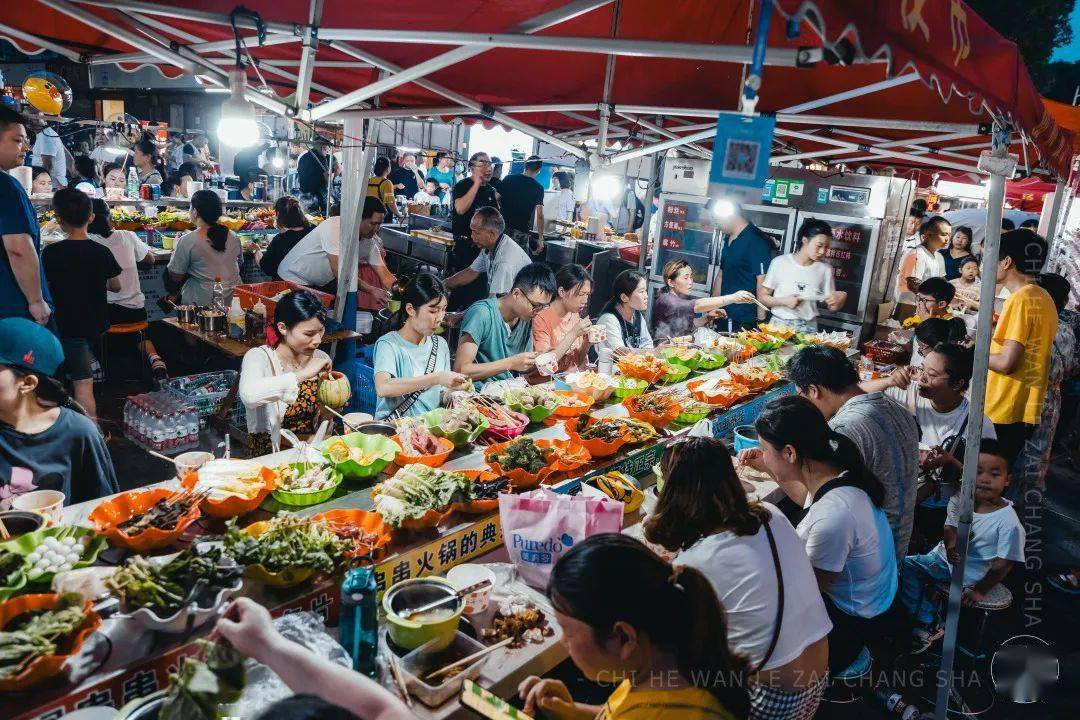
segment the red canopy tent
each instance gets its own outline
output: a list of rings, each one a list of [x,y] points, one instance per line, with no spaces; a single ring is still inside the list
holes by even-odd
[[[757,3],[752,0],[681,0],[660,4],[646,0],[580,0],[568,3],[557,0],[458,0],[443,11],[427,2],[403,0],[372,13],[369,27],[355,28],[355,5],[334,0],[283,0],[252,4],[267,23],[267,44],[260,47],[249,22],[240,26],[259,69],[248,68],[249,99],[278,112],[294,112],[316,121],[356,107],[378,95],[384,114],[407,109],[414,115],[476,116],[544,134],[569,153],[585,156],[580,140],[603,129],[606,141],[624,137],[647,146],[696,132],[699,151],[716,114],[737,107]],[[874,0],[776,0],[783,22],[772,23],[759,110],[778,114],[778,138],[786,143],[773,160],[819,159],[854,164],[924,165],[974,172],[979,152],[988,146],[987,123],[997,119],[1014,130],[1013,141],[1054,175],[1067,178],[1077,136],[1059,127],[1033,87],[1015,45],[1003,39],[960,0],[929,4]],[[232,64],[233,36],[228,16],[236,0],[175,0],[169,3],[130,0],[28,0],[22,12],[0,24],[0,33],[25,50],[47,47],[91,63],[155,64],[168,74],[194,72],[219,85]],[[258,92],[263,76],[270,93]],[[613,71],[605,83],[610,58]]]

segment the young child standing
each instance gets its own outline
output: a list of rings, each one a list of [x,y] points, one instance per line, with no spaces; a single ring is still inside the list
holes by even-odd
[[[1003,448],[997,440],[983,439],[979,449],[971,533],[963,582],[962,605],[971,607],[979,603],[990,590],[1003,581],[1015,564],[1024,562],[1025,533],[1011,502],[1001,496],[1009,481],[1009,465]],[[957,531],[960,499],[958,495],[949,500],[944,530],[944,539],[926,555],[909,555],[902,561],[900,592],[905,608],[914,615],[916,652],[922,652],[944,634],[941,619],[934,603],[924,598],[923,587],[929,582],[949,582],[953,563],[960,561],[957,546]]]
[[[46,278],[54,300],[67,373],[73,384],[75,398],[90,418],[96,421],[96,404],[93,392],[92,356],[91,347],[108,327],[107,291],[116,292],[121,290],[121,268],[108,248],[90,239],[87,230],[93,218],[92,201],[84,192],[71,188],[63,188],[53,195],[53,209],[66,239],[47,246],[42,253],[42,262]]]
[[[978,309],[981,283],[979,277],[979,260],[969,255],[960,262],[960,276],[949,281],[956,289],[955,298],[949,309],[957,310],[962,312],[968,309]]]

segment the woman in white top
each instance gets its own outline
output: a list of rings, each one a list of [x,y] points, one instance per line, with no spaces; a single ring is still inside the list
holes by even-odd
[[[728,619],[728,641],[732,650],[744,654],[755,674],[750,684],[751,718],[771,717],[769,708],[784,707],[788,717],[814,717],[826,684],[829,651],[828,634],[832,626],[817,587],[814,571],[791,524],[774,505],[749,501],[723,443],[711,438],[691,438],[667,447],[659,465],[665,482],[654,514],[645,521],[645,539],[678,554],[673,563],[699,569],[712,585]]]
[[[175,284],[184,283],[181,292],[182,303],[209,307],[213,300],[213,286],[216,280],[220,280],[224,290],[223,302],[226,310],[230,302],[233,288],[240,282],[239,267],[241,244],[237,236],[218,222],[223,213],[222,201],[216,193],[210,190],[202,190],[193,194],[190,200],[190,220],[197,228],[178,240],[168,266],[170,280]]]
[[[648,289],[646,276],[634,270],[623,270],[613,282],[611,299],[597,320],[597,324],[605,328],[606,335],[600,346],[610,348],[617,356],[640,349],[652,349],[654,346],[644,314],[648,306]]]
[[[574,217],[576,206],[573,190],[573,183],[568,172],[560,171],[553,174],[558,186],[558,202],[554,218],[569,223],[574,221]]]
[[[823,302],[832,311],[840,310],[846,300],[848,293],[835,290],[833,266],[823,260],[830,246],[833,231],[826,222],[808,218],[797,231],[795,252],[777,257],[771,261],[765,278],[757,294],[759,301],[771,309],[773,317],[779,322],[803,332],[817,332],[818,303]]]
[[[442,280],[429,273],[419,273],[410,280],[400,298],[400,310],[395,314],[393,323],[396,329],[380,337],[374,347],[374,380],[377,398],[376,417],[380,418],[418,415],[439,407],[441,403],[443,390],[464,390],[468,384],[466,376],[451,370],[448,343],[436,334],[445,317],[448,295]]]
[[[859,450],[850,439],[830,429],[823,415],[807,398],[790,395],[769,401],[755,423],[761,448],[740,452],[740,462],[769,473],[797,506],[804,507],[810,502],[806,515],[795,530],[804,543],[834,629],[829,634],[829,670],[832,676],[851,665],[860,655],[868,638],[880,636],[882,621],[897,591],[897,568],[893,537],[882,506],[885,491],[881,482],[866,468]]]
[[[133,231],[115,230],[111,227],[109,206],[102,198],[93,199],[93,218],[88,228],[89,237],[108,248],[112,253],[121,269],[120,281],[121,289],[117,292],[107,292],[109,325],[113,325],[146,322],[148,318],[145,308],[145,297],[141,289],[137,264],[153,265],[155,258],[149,247]],[[145,332],[139,344],[140,351],[147,357],[154,375],[159,381],[167,376],[167,367],[148,336]]]
[[[906,251],[901,259],[895,285],[895,295],[898,302],[914,304],[919,282],[930,277],[942,277],[946,275],[945,259],[938,251],[950,244],[951,238],[951,225],[945,218],[935,215],[924,222],[920,228],[921,244],[917,247]]]
[[[321,376],[331,369],[331,359],[319,347],[323,339],[326,319],[325,309],[320,299],[311,292],[302,290],[288,293],[277,302],[274,320],[281,339],[275,347],[265,345],[249,350],[243,358],[239,386],[239,397],[246,407],[250,455],[256,456],[279,450],[282,427],[302,438],[315,433],[321,416],[321,406],[317,398],[318,383]]]

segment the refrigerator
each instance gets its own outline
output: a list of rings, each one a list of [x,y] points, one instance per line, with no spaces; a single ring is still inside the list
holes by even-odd
[[[797,168],[772,167],[760,204],[742,206],[744,217],[773,239],[776,254],[792,252],[798,227],[809,218],[824,219],[833,229],[833,241],[825,261],[833,266],[836,287],[849,293],[845,305],[835,312],[822,307],[818,322],[822,329],[842,329],[852,333],[858,343],[872,337],[878,306],[887,295],[893,277],[905,220],[914,190],[914,182],[905,179],[845,173],[820,174]],[[659,206],[658,238],[654,246],[649,282],[651,298],[665,286],[662,275],[664,265],[675,258],[689,261],[694,273],[694,297],[709,295],[727,238],[715,225],[706,184],[707,172],[691,172],[685,168],[679,176],[670,179],[665,172]]]

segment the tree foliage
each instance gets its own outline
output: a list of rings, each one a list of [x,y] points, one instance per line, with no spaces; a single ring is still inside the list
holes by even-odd
[[[1055,49],[1071,42],[1073,33],[1069,20],[1076,0],[967,0],[968,5],[1003,36],[1017,44],[1035,84],[1044,95],[1070,103],[1075,85],[1072,81],[1077,73],[1073,63],[1049,62]]]

